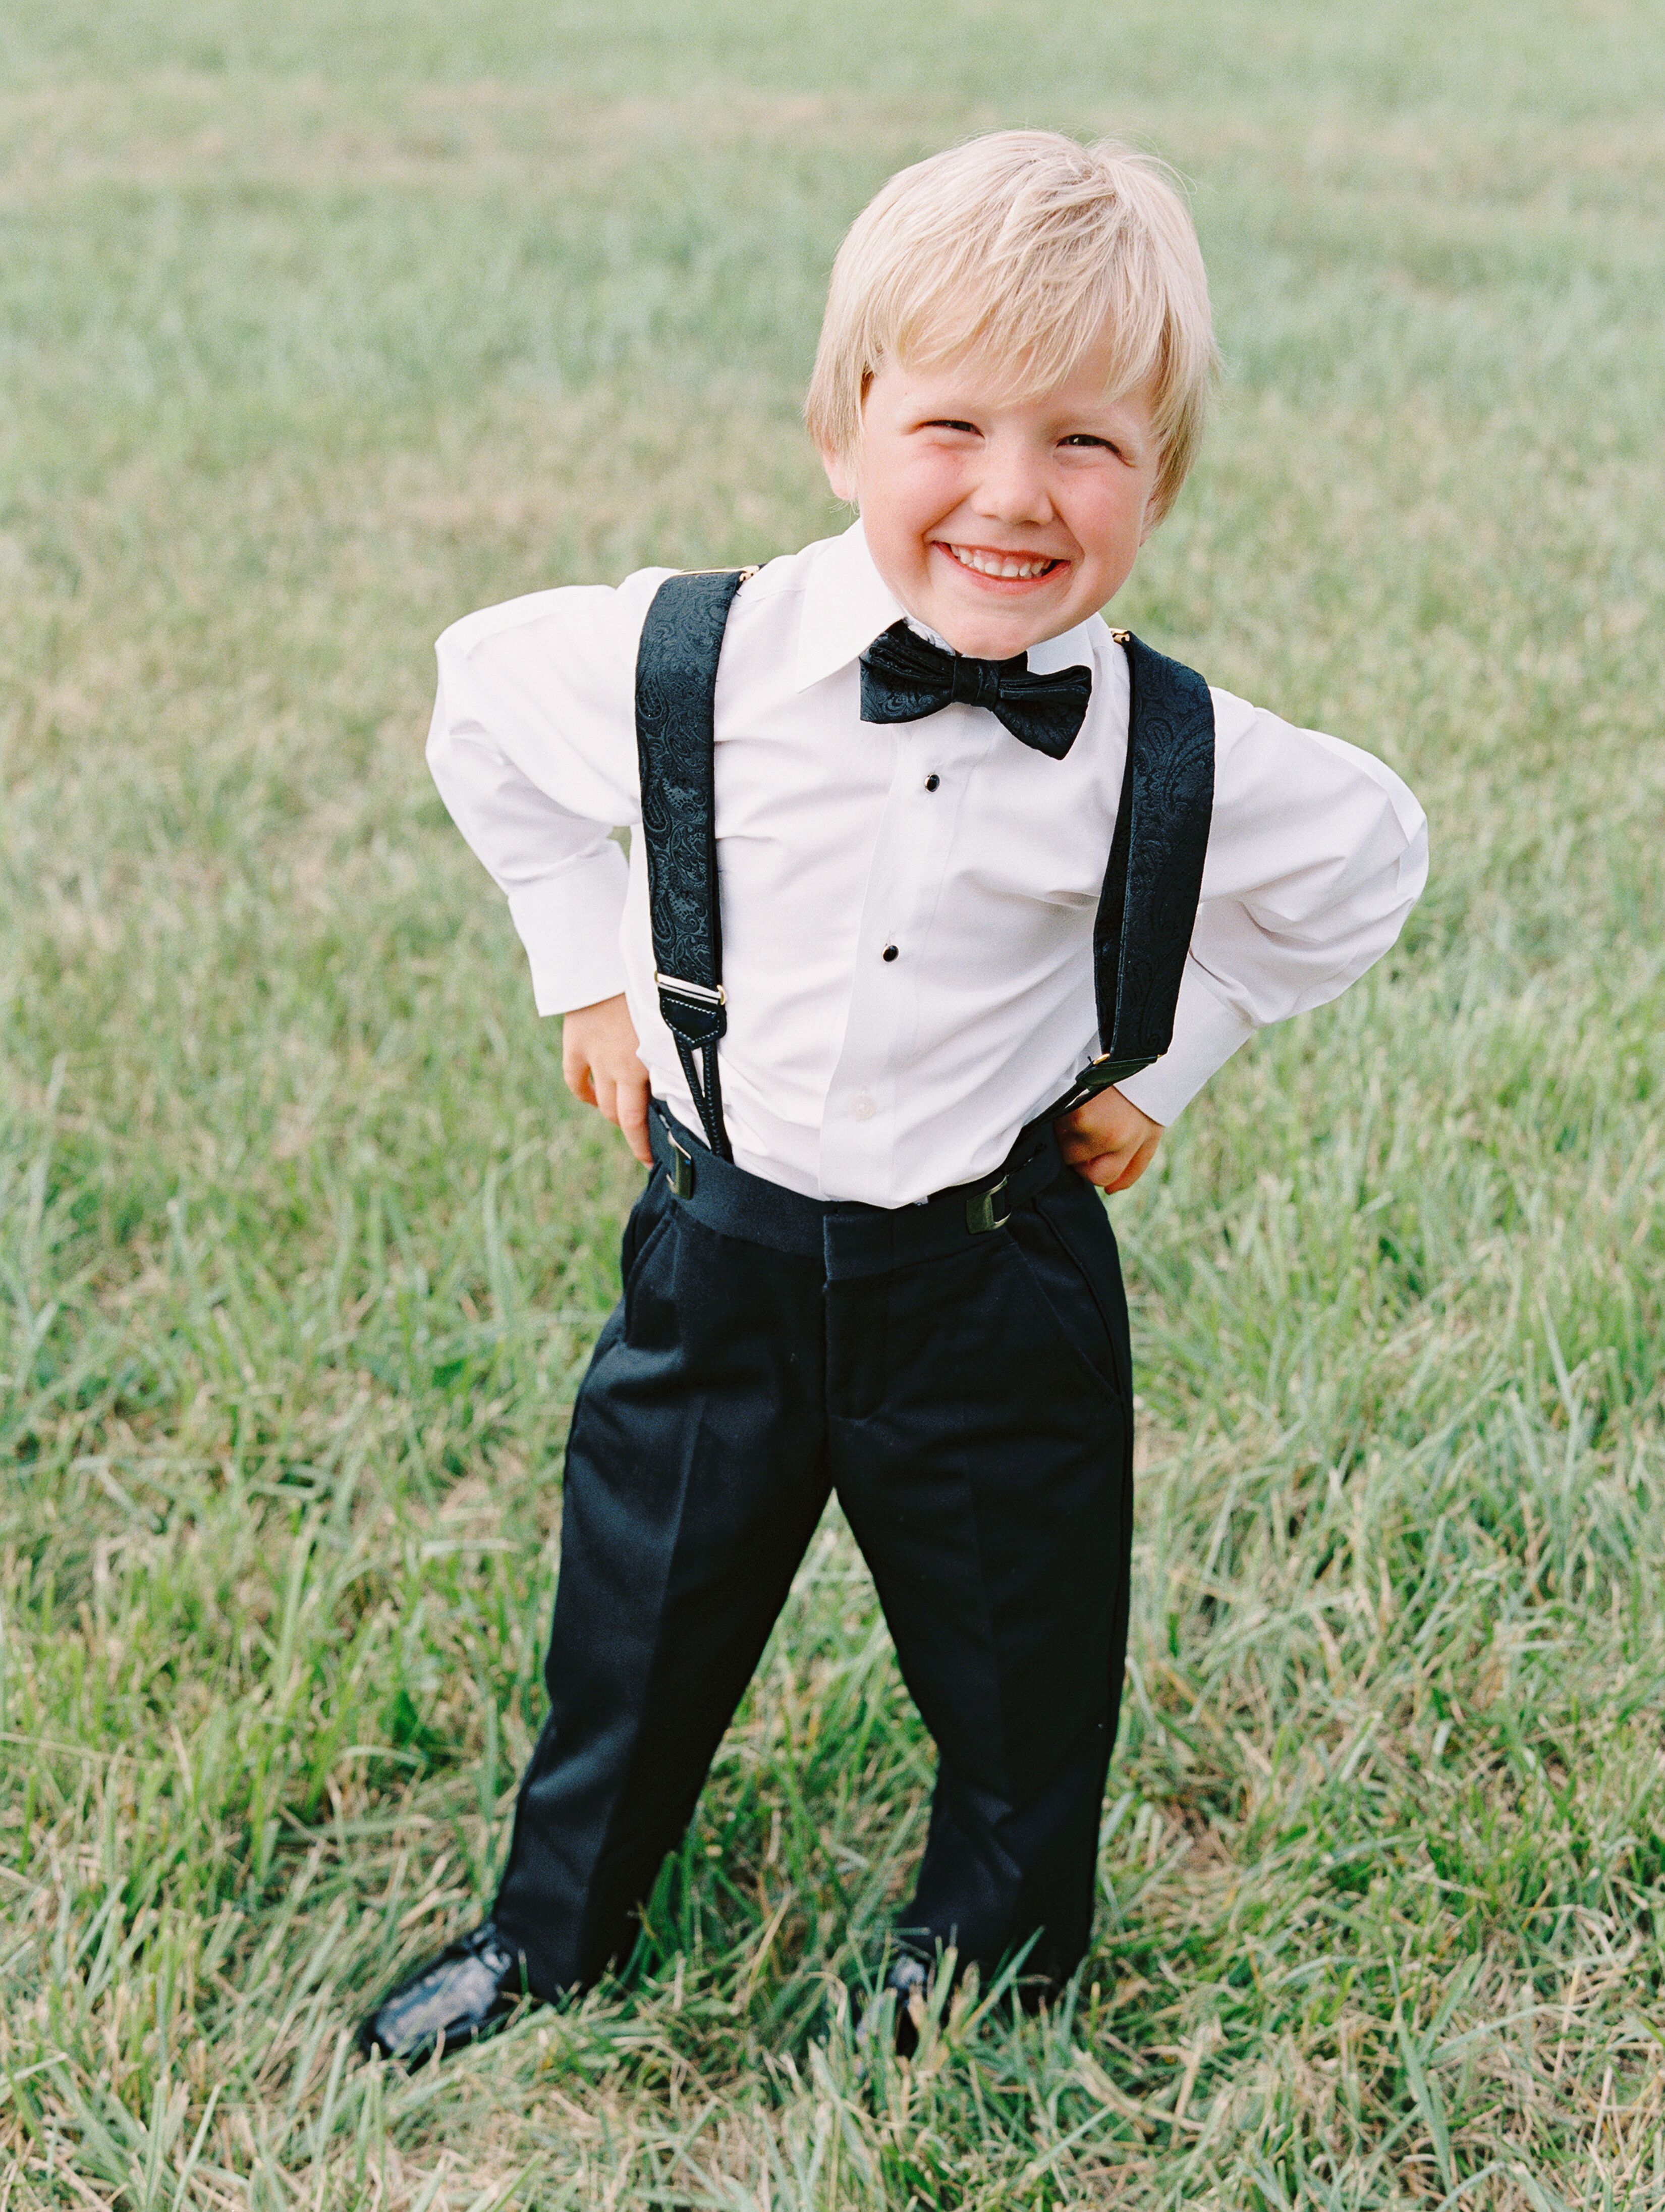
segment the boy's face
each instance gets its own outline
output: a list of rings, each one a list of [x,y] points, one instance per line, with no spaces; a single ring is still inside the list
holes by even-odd
[[[823,455],[834,492],[859,502],[868,545],[881,575],[908,612],[964,655],[1006,659],[1071,628],[1108,603],[1129,574],[1144,538],[1160,458],[1145,390],[1106,399],[1106,362],[1089,355],[1065,380],[1036,399],[1004,399],[989,368],[972,356],[929,370],[890,362],[872,377],[864,404],[861,447],[848,464]]]

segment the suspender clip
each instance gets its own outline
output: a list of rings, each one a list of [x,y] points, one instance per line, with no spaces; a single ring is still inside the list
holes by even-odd
[[[670,1180],[672,1194],[681,1200],[688,1200],[693,1194],[695,1184],[695,1169],[693,1157],[680,1142],[667,1121],[665,1126],[665,1133],[673,1156]]]
[[[1010,1176],[1004,1175],[986,1190],[968,1200],[965,1206],[967,1229],[971,1233],[987,1233],[1001,1228],[1010,1218],[1009,1213],[996,1213],[995,1201],[1000,1194],[1006,1189]]]
[[[726,991],[720,985],[714,988],[663,975],[656,968],[653,976],[657,988],[686,998],[702,1005],[726,1006]]]

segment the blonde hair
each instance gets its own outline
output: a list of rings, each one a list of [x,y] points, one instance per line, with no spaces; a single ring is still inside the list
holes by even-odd
[[[863,398],[873,374],[892,359],[928,368],[969,353],[986,353],[1015,397],[1039,393],[1058,384],[1108,335],[1112,397],[1149,383],[1161,459],[1152,507],[1153,521],[1167,512],[1194,458],[1217,362],[1204,267],[1193,222],[1171,173],[1159,161],[1108,138],[1086,146],[1052,131],[1011,131],[988,134],[931,157],[894,175],[854,222],[836,256],[805,416],[820,449],[847,460],[859,449]]]

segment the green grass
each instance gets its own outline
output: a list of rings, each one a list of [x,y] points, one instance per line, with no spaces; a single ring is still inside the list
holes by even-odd
[[[0,1131],[0,2205],[148,2208],[812,2208],[1665,2206],[1665,1563],[1662,647],[1665,21],[1656,0],[896,5],[494,0],[9,0],[0,15],[0,730],[5,781]],[[544,583],[768,556],[836,520],[796,422],[827,264],[844,223],[891,167],[970,130],[1010,121],[1125,131],[1191,178],[1231,374],[1204,462],[1121,603],[1142,632],[1235,690],[1376,748],[1407,773],[1433,817],[1434,881],[1399,951],[1335,1010],[1267,1036],[1211,1086],[1116,1216],[1133,1289],[1145,1437],[1128,1698],[1106,1814],[1097,1942],[1071,2002],[1016,2028],[963,2000],[911,2069],[859,2064],[846,2006],[919,1843],[930,1761],[846,1534],[829,1520],[653,1916],[634,1978],[410,2081],[347,2055],[359,2008],[489,1896],[515,1771],[538,1722],[566,1411],[614,1285],[617,1231],[636,1178],[613,1138],[567,1100],[501,906],[433,798],[420,761],[434,634],[465,609]]]

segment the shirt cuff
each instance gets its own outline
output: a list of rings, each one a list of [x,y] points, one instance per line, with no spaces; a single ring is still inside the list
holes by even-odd
[[[508,893],[509,915],[529,957],[537,1011],[541,1017],[562,1013],[617,995],[625,989],[625,970],[620,943],[620,926],[628,886],[628,860],[620,848],[611,841],[532,883]]]
[[[1148,1068],[1118,1083],[1116,1088],[1142,1112],[1164,1127],[1170,1124],[1204,1085],[1254,1033],[1255,1025],[1219,998],[1195,959],[1187,960],[1176,1004],[1174,1036],[1168,1051]]]

